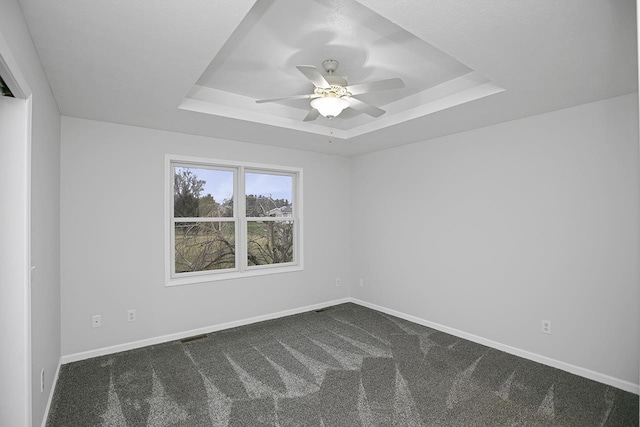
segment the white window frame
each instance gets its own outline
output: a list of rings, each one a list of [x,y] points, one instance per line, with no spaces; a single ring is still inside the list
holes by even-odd
[[[172,286],[232,279],[297,271],[303,270],[303,229],[302,210],[303,202],[302,191],[303,173],[302,168],[204,158],[167,154],[165,158],[165,219],[164,223],[165,233],[165,286]],[[173,218],[174,187],[173,166],[230,170],[234,171],[234,217],[224,218],[226,222],[235,222],[235,231],[236,251],[235,268],[230,269],[195,272],[175,273],[174,222],[196,220],[200,222],[216,221],[220,219],[192,218]],[[293,262],[253,266],[248,266],[247,253],[247,225],[249,221],[284,221],[284,218],[264,217],[246,217],[245,172],[252,173],[287,175],[293,177],[292,199],[293,210],[292,216],[285,219],[294,221]]]

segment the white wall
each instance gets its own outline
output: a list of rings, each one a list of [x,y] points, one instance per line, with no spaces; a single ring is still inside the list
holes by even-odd
[[[362,156],[353,159],[353,279],[364,278],[365,288],[354,287],[354,297],[471,334],[632,383],[638,384],[640,279],[638,125],[637,93]],[[552,336],[540,333],[541,319],[552,320]]]
[[[0,245],[0,339],[5,345],[0,357],[0,425],[27,425],[30,410],[28,381],[29,373],[29,358],[28,279],[29,275],[28,256],[28,175],[29,149],[26,129],[28,114],[28,104],[26,100],[0,97],[0,157],[3,161],[3,166],[0,170],[0,181],[12,184],[0,186],[0,205],[0,234],[2,238]]]
[[[40,426],[51,391],[55,373],[60,360],[60,287],[59,264],[59,185],[60,115],[17,1],[6,0],[2,2],[0,16],[0,34],[6,43],[17,63],[20,71],[32,91],[31,132],[31,252],[33,264],[36,268],[32,277],[31,310],[32,364],[31,368],[32,386],[32,424]],[[40,393],[40,370],[45,369],[45,391]],[[8,385],[3,379],[0,383],[0,389]],[[2,346],[1,354],[7,351],[7,345]],[[4,183],[14,183],[10,176]],[[15,324],[11,322],[7,326],[14,328]],[[2,157],[6,167],[7,159]],[[5,425],[21,425],[9,423]]]
[[[350,185],[349,159],[341,157],[120,125],[63,117],[62,123],[61,224],[62,327],[62,351],[65,355],[148,339],[343,298],[349,296],[350,270]],[[165,153],[301,167],[304,174],[304,271],[208,283],[170,287],[164,287],[164,167]],[[91,329],[90,318],[94,314],[102,314],[102,328]],[[137,322],[127,323],[127,309],[137,309]],[[338,288],[334,282],[339,276],[344,284]]]

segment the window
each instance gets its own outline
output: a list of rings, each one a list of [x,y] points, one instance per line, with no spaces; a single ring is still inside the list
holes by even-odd
[[[167,156],[167,241],[166,256],[168,285],[175,285],[298,270],[302,269],[301,221],[302,199],[301,195],[302,169],[172,156]]]

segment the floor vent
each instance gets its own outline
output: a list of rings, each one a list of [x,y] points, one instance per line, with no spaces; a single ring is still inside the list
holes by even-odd
[[[198,335],[186,338],[180,340],[181,343],[186,343],[191,342],[197,340],[203,339],[208,337],[208,335],[206,334],[201,334],[203,335]]]

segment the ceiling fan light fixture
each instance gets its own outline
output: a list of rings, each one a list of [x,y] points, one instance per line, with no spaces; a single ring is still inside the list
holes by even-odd
[[[347,108],[351,108],[375,118],[380,117],[385,111],[351,96],[376,91],[404,88],[404,84],[400,77],[353,85],[349,85],[346,78],[333,74],[338,66],[338,61],[329,59],[323,62],[323,68],[328,74],[324,75],[312,65],[297,65],[296,67],[314,86],[313,93],[268,99],[259,99],[254,102],[259,103],[274,102],[297,99],[310,99],[311,109],[302,121],[307,122],[315,120],[321,115],[326,118],[332,119],[338,116]]]
[[[349,106],[349,102],[341,97],[331,96],[323,96],[311,100],[310,105],[315,109],[323,116],[330,119],[338,116],[343,110]]]

